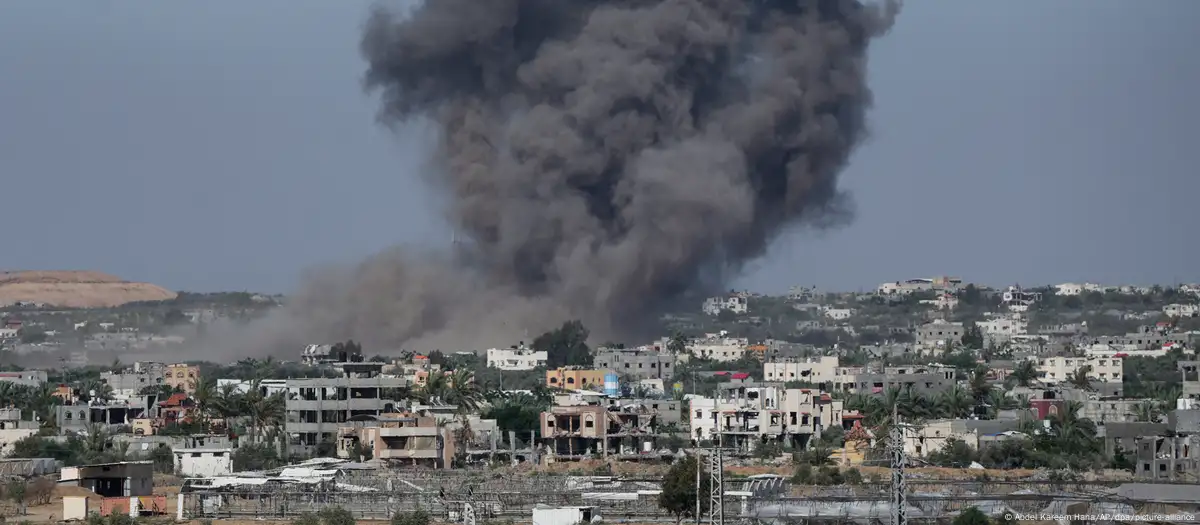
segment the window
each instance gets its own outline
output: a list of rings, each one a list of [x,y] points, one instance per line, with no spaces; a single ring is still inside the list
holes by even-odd
[[[585,420],[584,424],[585,428],[593,428],[594,426],[594,421],[590,419],[586,420]]]

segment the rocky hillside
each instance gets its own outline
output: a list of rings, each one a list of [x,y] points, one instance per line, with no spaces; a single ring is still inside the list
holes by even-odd
[[[0,307],[20,302],[26,302],[72,308],[110,307],[140,301],[170,300],[176,297],[176,293],[152,284],[124,281],[114,276],[92,271],[16,271],[12,272],[0,272]]]

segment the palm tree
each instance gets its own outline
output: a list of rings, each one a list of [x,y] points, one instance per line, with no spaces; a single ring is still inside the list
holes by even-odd
[[[1157,422],[1161,415],[1160,406],[1154,401],[1148,400],[1140,403],[1134,407],[1134,414],[1137,421],[1142,422]]]
[[[1038,374],[1035,364],[1029,360],[1024,360],[1019,363],[1010,375],[1020,386],[1027,387],[1037,378]]]
[[[982,364],[977,366],[972,370],[969,381],[970,390],[971,397],[978,403],[982,403],[988,396],[992,387],[987,378],[988,367]]]
[[[671,337],[667,345],[667,350],[672,354],[678,355],[686,352],[687,339],[681,332],[676,331]]]
[[[1089,375],[1092,370],[1092,365],[1085,365],[1075,370],[1068,381],[1074,386],[1081,389],[1088,390],[1092,390],[1091,382]]]
[[[957,385],[943,392],[937,401],[941,409],[951,418],[961,418],[969,416],[974,403],[970,395],[966,390]]]

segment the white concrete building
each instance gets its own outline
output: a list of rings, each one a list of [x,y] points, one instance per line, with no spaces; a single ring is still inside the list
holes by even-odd
[[[720,296],[707,298],[704,303],[702,309],[705,314],[715,316],[724,310],[728,310],[736,314],[744,314],[748,313],[748,301],[746,297],[739,295],[731,295],[729,296]]]
[[[1001,342],[1009,340],[1014,336],[1028,334],[1028,322],[1023,318],[1015,315],[996,318],[990,320],[977,322],[976,325],[983,334],[986,340],[990,342]]]
[[[1040,379],[1046,383],[1058,383],[1069,381],[1081,368],[1090,367],[1087,375],[1092,381],[1107,382],[1121,382],[1123,378],[1123,365],[1122,358],[1116,357],[1050,357],[1038,359],[1036,367]]]
[[[965,331],[963,323],[959,322],[950,322],[940,319],[929,322],[917,328],[916,342],[919,346],[926,347],[940,347],[945,346],[948,342],[952,342],[956,344],[961,341]]]
[[[1170,304],[1163,307],[1163,313],[1170,317],[1196,317],[1200,316],[1200,305],[1192,304]]]
[[[1009,286],[1002,295],[1002,303],[1010,310],[1016,312],[1023,312],[1028,311],[1030,306],[1041,299],[1041,293],[1037,292],[1028,292],[1023,290],[1017,286]]]
[[[1097,292],[1103,292],[1105,287],[1092,283],[1064,283],[1055,285],[1055,295],[1062,296],[1077,296],[1084,293]]]
[[[938,310],[952,310],[958,307],[959,299],[954,294],[948,293],[941,293],[936,298],[927,300],[922,300],[921,304],[931,305]]]
[[[724,362],[735,361],[743,357],[749,345],[748,338],[730,338],[724,331],[719,334],[708,334],[704,339],[694,340],[687,347],[688,353],[697,358],[705,358]]]
[[[821,356],[821,357],[796,360],[769,361],[764,363],[764,380],[769,381],[789,382],[795,381],[819,384],[833,383],[838,374],[839,364],[839,356]]]
[[[493,348],[487,350],[487,366],[493,368],[509,371],[519,371],[532,370],[540,366],[546,366],[548,356],[546,351],[535,351],[526,347],[505,349]]]
[[[818,389],[785,389],[777,383],[724,385],[716,399],[697,397],[691,399],[690,433],[696,440],[713,440],[719,435],[724,446],[750,452],[764,440],[781,442],[787,441],[797,448],[808,448],[814,438],[819,438],[823,430],[834,425],[841,426],[843,405]]]
[[[232,448],[177,448],[172,451],[174,455],[174,468],[177,475],[189,477],[210,477],[228,475],[233,472],[232,457]]]
[[[848,319],[854,315],[855,311],[854,309],[846,308],[825,308],[823,314],[827,318],[835,320],[844,320]]]

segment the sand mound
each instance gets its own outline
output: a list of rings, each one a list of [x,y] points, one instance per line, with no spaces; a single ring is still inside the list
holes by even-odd
[[[104,273],[88,271],[17,271],[13,272],[0,272],[0,307],[20,302],[28,302],[68,308],[88,308],[117,306],[132,302],[169,300],[176,297],[176,293],[152,284],[131,282]]]

